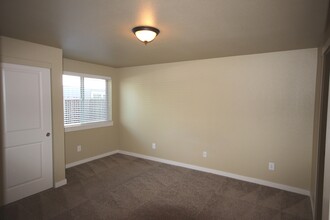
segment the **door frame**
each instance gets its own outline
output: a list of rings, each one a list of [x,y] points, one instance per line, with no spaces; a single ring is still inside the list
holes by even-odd
[[[330,49],[328,46],[325,51],[321,55],[322,62],[321,66],[322,70],[321,69],[322,74],[321,79],[321,99],[320,106],[319,127],[318,140],[317,153],[318,151],[317,158],[317,163],[316,186],[315,210],[315,219],[322,219],[323,194],[324,180],[325,153],[326,145],[327,126],[328,110],[329,86],[330,59]]]
[[[0,150],[0,163],[1,167],[4,167],[4,147],[3,149],[4,143],[3,135],[4,131],[4,110],[3,92],[1,88],[0,90],[0,132],[0,145],[1,143]],[[5,198],[5,191],[4,176],[3,169],[0,169],[0,206],[6,202],[4,202]],[[0,69],[2,72],[3,63],[4,62],[0,62]],[[0,79],[0,85],[3,85],[2,78],[1,76]]]

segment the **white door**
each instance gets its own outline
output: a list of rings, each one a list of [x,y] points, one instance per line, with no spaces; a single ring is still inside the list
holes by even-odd
[[[9,203],[52,187],[53,181],[52,156],[51,110],[50,77],[50,69],[2,63],[2,72],[3,120],[3,138],[3,149],[4,165],[3,163],[5,193],[4,200],[5,204]]]

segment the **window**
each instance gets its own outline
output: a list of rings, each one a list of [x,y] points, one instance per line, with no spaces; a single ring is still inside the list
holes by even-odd
[[[111,78],[99,76],[80,74],[81,73],[64,72],[63,79],[63,89],[64,111],[64,121],[65,131],[71,131],[112,125],[111,112]]]

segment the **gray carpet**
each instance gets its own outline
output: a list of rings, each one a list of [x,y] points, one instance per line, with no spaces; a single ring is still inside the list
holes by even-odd
[[[1,218],[13,220],[18,219],[56,219],[60,220],[71,219],[139,219],[143,220],[170,219],[184,220],[189,219],[221,219],[225,220],[236,219],[266,220],[275,219],[312,219],[310,199],[306,196],[224,177],[141,159],[119,154],[111,156],[80,165],[66,170],[68,184],[62,187],[48,190],[13,203],[1,208]]]

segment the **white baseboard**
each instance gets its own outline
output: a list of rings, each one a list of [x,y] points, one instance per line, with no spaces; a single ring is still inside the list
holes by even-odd
[[[282,184],[272,182],[255,178],[249,177],[244,176],[231,173],[213,169],[198,166],[179,162],[174,161],[146,155],[125,151],[118,150],[113,151],[109,152],[92,157],[77,161],[72,163],[66,164],[66,168],[69,168],[98,159],[118,153],[131,156],[145,159],[163,163],[186,168],[200,171],[210,173],[227,177],[244,181],[258,184],[275,188],[304,195],[310,196],[310,191],[303,189]],[[66,184],[66,179],[55,183],[55,187],[59,187]]]
[[[307,190],[282,184],[272,182],[255,178],[248,177],[231,173],[203,167],[188,164],[159,158],[130,152],[120,150],[116,152],[119,153],[131,156],[145,159],[163,163],[186,168],[200,171],[214,174],[232,178],[244,181],[258,184],[275,188],[283,190],[300,194],[308,196],[310,196],[310,192]]]
[[[67,164],[66,164],[65,168],[69,168],[85,163],[98,159],[108,156],[115,154],[119,152],[118,150],[114,150],[114,151],[109,152],[95,156],[84,159],[74,162]]]
[[[63,186],[67,184],[67,179],[63,179],[63,180],[56,182],[55,183],[55,188],[57,188]]]

